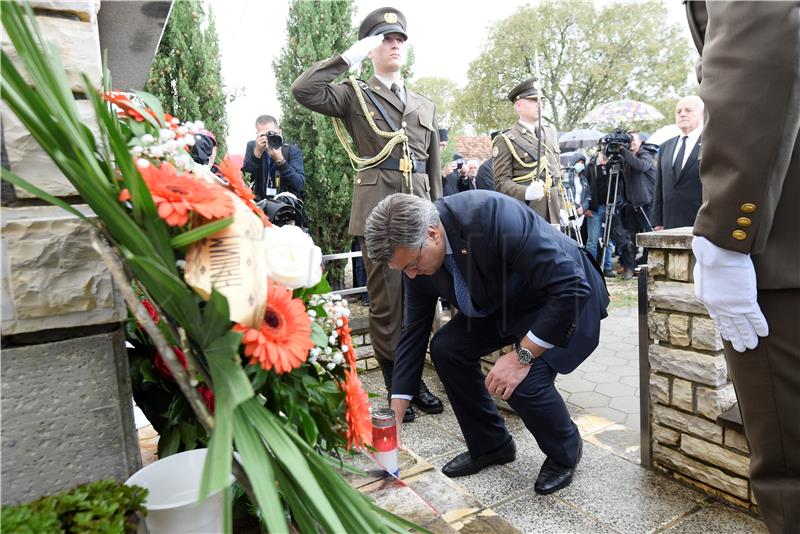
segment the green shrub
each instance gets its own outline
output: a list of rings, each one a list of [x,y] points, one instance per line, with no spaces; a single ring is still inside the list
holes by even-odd
[[[0,524],[5,534],[18,534],[71,533],[91,534],[136,533],[140,516],[145,514],[144,503],[148,490],[137,486],[127,486],[111,480],[103,480],[80,485],[73,489],[50,496],[43,497],[27,504],[3,507]]]

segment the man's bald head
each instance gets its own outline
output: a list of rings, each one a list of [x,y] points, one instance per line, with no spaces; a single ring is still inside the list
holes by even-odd
[[[679,100],[676,106],[676,124],[680,129],[684,135],[689,133],[701,125],[703,121],[704,104],[701,98],[695,95],[691,95],[683,97]]]

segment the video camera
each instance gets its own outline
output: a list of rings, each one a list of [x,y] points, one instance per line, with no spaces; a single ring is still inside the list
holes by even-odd
[[[277,226],[292,225],[298,226],[302,229],[307,231],[308,226],[308,222],[306,218],[303,201],[291,193],[285,192],[272,197],[264,199],[256,203],[256,204],[269,218],[272,223]]]
[[[283,139],[281,135],[277,132],[272,130],[265,133],[260,134],[259,138],[260,137],[266,136],[269,148],[275,149],[279,149],[283,144]]]
[[[620,158],[621,156],[621,149],[624,147],[630,150],[631,143],[633,139],[632,135],[621,129],[616,129],[610,134],[605,136],[600,140],[600,144],[604,146],[604,154],[610,159],[615,157]]]

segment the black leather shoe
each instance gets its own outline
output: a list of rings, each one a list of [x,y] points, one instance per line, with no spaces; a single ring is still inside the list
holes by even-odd
[[[443,466],[442,471],[446,476],[453,478],[474,474],[491,465],[502,465],[514,461],[516,449],[513,439],[510,439],[508,443],[495,451],[490,453],[485,454],[477,458],[472,458],[468,451],[460,454]]]
[[[430,392],[424,382],[420,379],[420,384],[418,392],[413,398],[412,403],[425,413],[434,414],[442,413],[444,408],[441,400]]]
[[[404,414],[403,421],[405,423],[411,422],[415,420],[415,413],[412,408],[410,404],[406,410]]]
[[[576,465],[572,467],[566,467],[549,458],[547,458],[543,464],[535,483],[534,489],[536,493],[546,495],[562,489],[567,486],[572,482],[576,468],[582,456],[582,439],[579,443]]]

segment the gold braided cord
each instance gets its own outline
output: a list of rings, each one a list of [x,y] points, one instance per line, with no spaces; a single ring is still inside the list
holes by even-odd
[[[341,119],[333,117],[332,121],[337,138],[344,148],[349,158],[352,168],[357,172],[377,167],[387,159],[396,145],[402,142],[403,146],[403,157],[400,163],[407,162],[406,167],[401,169],[409,190],[413,195],[413,182],[411,178],[411,161],[408,144],[408,138],[403,127],[393,132],[386,132],[377,127],[368,109],[361,90],[355,77],[352,75],[347,78],[354,90],[361,110],[365,117],[372,131],[380,137],[386,138],[387,142],[377,155],[371,158],[362,158],[355,153],[345,134],[346,130]]]

